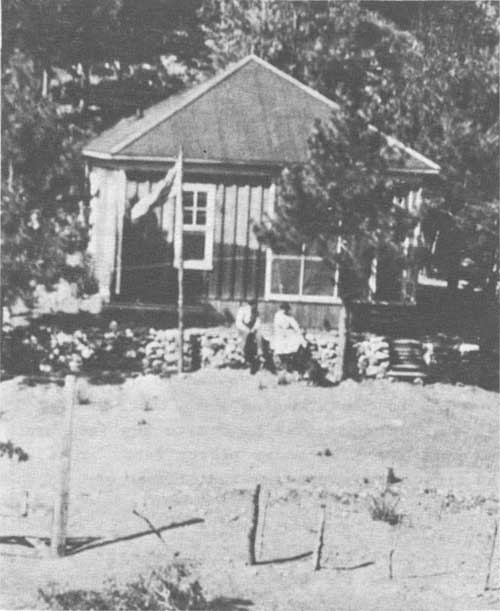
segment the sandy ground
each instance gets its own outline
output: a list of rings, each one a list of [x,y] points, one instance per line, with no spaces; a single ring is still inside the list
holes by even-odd
[[[319,389],[296,383],[281,387],[266,373],[251,377],[247,372],[206,370],[172,379],[138,378],[117,386],[89,386],[86,390],[90,403],[76,406],[72,467],[69,536],[122,537],[148,528],[133,512],[135,507],[158,527],[193,518],[203,518],[203,522],[162,532],[166,546],[153,535],[117,542],[53,560],[36,549],[8,544],[0,545],[0,608],[33,608],[38,590],[52,580],[72,588],[98,588],[108,576],[125,582],[152,567],[180,560],[190,563],[208,598],[222,597],[220,610],[296,611],[435,609],[499,609],[498,546],[495,555],[491,591],[483,592],[494,523],[498,509],[498,395],[474,388],[439,385],[420,387],[402,383],[348,381],[333,389]],[[57,481],[58,449],[63,411],[62,390],[54,385],[24,386],[19,379],[1,383],[1,427],[6,435],[31,455],[25,464],[0,458],[0,535],[49,535],[52,504]],[[367,499],[381,489],[388,465],[406,479],[397,487],[402,496],[398,508],[405,516],[399,527],[371,520]],[[258,532],[257,551],[261,565],[246,566],[246,539],[249,525],[251,494],[256,482],[262,485],[262,506],[267,503],[264,534]],[[314,573],[310,556],[299,558],[315,547],[321,502],[327,505],[323,570]],[[27,489],[30,501],[28,517],[20,517],[22,496]],[[389,551],[393,550],[393,579],[389,579]]]

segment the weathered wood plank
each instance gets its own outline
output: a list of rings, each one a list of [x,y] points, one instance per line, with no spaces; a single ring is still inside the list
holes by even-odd
[[[263,187],[260,185],[254,185],[251,187],[250,198],[248,232],[248,244],[247,267],[246,274],[247,278],[246,293],[249,298],[258,298],[258,288],[257,284],[259,251],[260,246],[254,231],[254,225],[260,223],[261,217],[261,206],[263,195]]]
[[[250,236],[251,214],[252,192],[253,188],[250,184],[246,189],[248,194],[246,200],[246,230],[244,252],[242,286],[242,297],[248,300],[249,287],[251,293],[252,281],[252,266],[251,255],[249,245]]]
[[[258,247],[256,263],[255,280],[255,295],[257,299],[262,299],[265,295],[265,266],[266,262],[265,257],[265,249],[259,242]],[[264,215],[269,205],[270,187],[268,186],[261,190],[259,203],[260,209],[259,214],[260,222],[264,221]]]
[[[217,185],[217,191],[215,209],[215,223],[214,246],[214,264],[213,275],[215,279],[215,289],[209,294],[220,299],[223,293],[224,277],[224,223],[226,203],[226,185],[222,182]]]
[[[236,197],[237,204],[236,208],[233,258],[232,297],[235,299],[244,299],[244,281],[245,269],[246,247],[248,220],[249,196],[249,186],[246,184],[237,184]]]
[[[237,225],[236,221],[238,212],[238,190],[237,185],[233,183],[227,186],[226,193],[226,202],[224,228],[224,254],[225,278],[229,285],[227,292],[223,292],[229,298],[233,298],[234,294],[235,277],[236,271],[235,265],[236,247],[236,233]]]

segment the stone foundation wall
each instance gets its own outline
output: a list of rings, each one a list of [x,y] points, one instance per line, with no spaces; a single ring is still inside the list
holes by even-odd
[[[94,374],[109,370],[125,374],[133,372],[167,376],[178,369],[178,333],[176,329],[159,330],[152,328],[120,328],[115,322],[106,330],[94,328],[66,333],[53,326],[32,325],[23,329],[17,329],[3,335],[2,350],[2,368],[11,375],[62,374],[68,371],[79,371]],[[498,353],[482,355],[477,344],[463,342],[460,338],[437,335],[423,338],[420,343],[425,371],[429,380],[480,384],[493,388],[498,385]],[[235,327],[188,328],[184,334],[184,370],[191,371],[207,367],[218,368],[240,368],[245,366],[242,343]],[[386,336],[369,333],[351,333],[347,356],[347,375],[358,379],[387,377],[391,366],[391,339]],[[339,342],[338,331],[309,331],[305,336],[313,358],[325,369],[330,379],[335,379],[338,365],[337,355]],[[262,330],[265,339],[271,340],[271,326],[265,326]]]

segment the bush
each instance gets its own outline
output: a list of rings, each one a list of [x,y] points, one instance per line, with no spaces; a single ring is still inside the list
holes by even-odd
[[[102,591],[88,590],[60,590],[56,584],[50,584],[48,588],[39,590],[39,600],[46,608],[61,610],[105,610],[126,611],[130,610],[153,611],[185,611],[206,610],[211,608],[203,594],[202,587],[197,580],[189,580],[189,572],[184,565],[178,563],[166,568],[153,571],[146,577],[142,576],[122,587],[118,587],[114,581],[108,581]]]
[[[397,512],[396,508],[400,499],[399,497],[393,498],[389,498],[390,492],[385,491],[377,496],[371,496],[370,499],[369,511],[371,516],[374,521],[382,521],[394,526],[399,524],[403,521],[404,514]]]
[[[7,442],[0,442],[0,457],[7,455],[9,459],[13,459],[16,455],[18,462],[24,462],[29,459],[29,455],[24,449],[19,446],[15,446],[12,441],[8,440]]]

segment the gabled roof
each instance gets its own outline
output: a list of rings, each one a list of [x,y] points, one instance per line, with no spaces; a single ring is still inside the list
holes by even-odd
[[[287,163],[302,162],[307,159],[307,141],[316,118],[326,121],[339,108],[336,103],[261,59],[253,55],[249,55],[220,74],[180,94],[173,96],[147,109],[142,118],[131,117],[123,120],[90,142],[84,151],[84,155],[100,159],[169,161],[176,157],[181,145],[186,162],[212,162],[280,165]],[[438,173],[438,165],[392,138],[390,144],[404,153],[406,170],[428,173]]]

